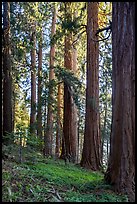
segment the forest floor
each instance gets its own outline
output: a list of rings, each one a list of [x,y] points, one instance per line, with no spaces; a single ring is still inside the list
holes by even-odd
[[[14,147],[10,146],[3,146],[2,172],[2,202],[128,202],[127,198],[122,195],[118,195],[112,191],[111,186],[107,185],[103,180],[103,176],[100,172],[96,172],[84,169],[77,165],[70,163],[65,164],[63,160],[51,158],[45,158],[38,152],[31,149],[33,148],[24,148],[22,152],[22,163],[18,162],[19,158],[18,154],[19,148],[14,145]]]

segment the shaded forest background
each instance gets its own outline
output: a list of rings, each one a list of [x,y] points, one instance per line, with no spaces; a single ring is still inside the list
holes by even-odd
[[[101,171],[105,173],[105,180],[113,186],[115,191],[122,193],[128,194],[131,201],[134,200],[134,195],[135,185],[134,181],[135,169],[135,145],[134,141],[135,135],[135,85],[135,49],[134,44],[135,38],[134,34],[135,28],[134,22],[135,6],[133,2],[118,2],[114,3],[108,2],[30,2],[3,2],[2,5],[2,134],[3,146],[14,144],[18,145],[20,149],[19,154],[19,163],[24,162],[22,153],[27,146],[31,145],[43,154],[45,158],[63,159],[67,163],[79,164],[84,168],[94,171]]]

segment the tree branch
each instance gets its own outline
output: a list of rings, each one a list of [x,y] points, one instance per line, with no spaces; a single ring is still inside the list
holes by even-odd
[[[112,22],[110,25],[104,28],[100,29],[98,29],[95,35],[97,36],[100,32],[102,32],[106,30],[108,32],[110,30],[112,30]]]
[[[91,40],[95,41],[93,42],[98,42],[103,41],[108,39],[112,31],[112,22],[109,20],[110,25],[104,28],[100,29],[98,29],[95,35],[95,37],[96,35],[97,37],[100,32],[102,32],[106,30],[108,32],[110,30],[109,34],[106,38],[101,38],[102,37],[100,36],[99,36],[101,39],[100,40],[96,40],[91,37]]]
[[[109,35],[105,38],[102,38],[99,36],[101,39],[100,40],[96,40],[91,37],[91,41],[92,39],[94,42],[98,42],[103,41],[108,39],[111,33],[112,29],[112,23],[113,22],[109,21],[110,25],[104,28],[98,29],[95,35],[96,36],[101,32],[105,31],[106,29],[107,33],[110,29]],[[86,27],[86,30],[84,30],[80,33],[78,34],[77,39],[73,41],[72,46],[74,46],[74,45],[79,39],[83,33],[87,31],[87,26],[85,25],[81,25],[82,27]]]
[[[111,31],[110,31],[108,36],[106,38],[102,38],[99,36],[101,39],[100,40],[96,40],[91,37],[91,40],[95,42],[98,42],[103,41],[108,39],[111,33]]]
[[[86,30],[83,30],[82,32],[78,34],[77,39],[73,41],[72,46],[74,46],[74,45],[78,40],[85,31],[86,33]]]

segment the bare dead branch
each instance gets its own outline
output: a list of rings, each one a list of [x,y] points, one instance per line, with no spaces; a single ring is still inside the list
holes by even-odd
[[[91,37],[91,40],[95,42],[98,42],[106,40],[110,37],[111,31],[110,31],[108,36],[106,38],[102,38],[99,36],[101,39],[100,40],[96,40]]]
[[[110,30],[112,30],[112,23],[110,21],[110,25],[104,28],[100,29],[98,29],[95,35],[97,36],[100,32],[102,32],[106,30],[108,32]]]

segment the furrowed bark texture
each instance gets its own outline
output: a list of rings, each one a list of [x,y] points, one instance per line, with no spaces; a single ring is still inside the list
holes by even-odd
[[[63,142],[62,140],[63,145],[62,152],[62,156],[65,155],[68,157],[69,156],[71,157],[71,161],[75,163],[77,160],[77,144],[78,146],[77,137],[77,129],[76,112],[76,108],[73,99],[71,91],[71,84],[66,81],[64,83],[64,114],[63,133]],[[73,51],[72,46],[72,33],[73,32],[69,31],[66,33],[65,40],[65,45],[64,62],[64,66],[69,70],[73,70],[75,73],[76,67],[76,53]],[[65,2],[65,11],[66,19],[70,20],[71,22],[72,18],[72,11],[71,2]]]
[[[87,78],[86,99],[86,106],[85,125],[84,142],[81,162],[81,166],[82,166],[89,169],[95,170],[99,170],[100,168],[100,148],[101,146],[99,126],[99,77],[98,79],[99,71],[99,63],[98,65],[99,52],[98,43],[93,41],[92,38],[95,38],[95,34],[98,28],[98,3],[96,2],[88,2],[87,15]]]
[[[135,138],[135,2],[113,2],[113,7],[112,22],[113,20],[112,29],[112,38],[113,62],[112,67],[113,71],[112,86],[113,105],[112,114],[112,124],[111,143],[109,163],[107,171],[105,177],[106,181],[113,185],[116,191],[125,193],[129,195],[129,201],[135,201]]]

